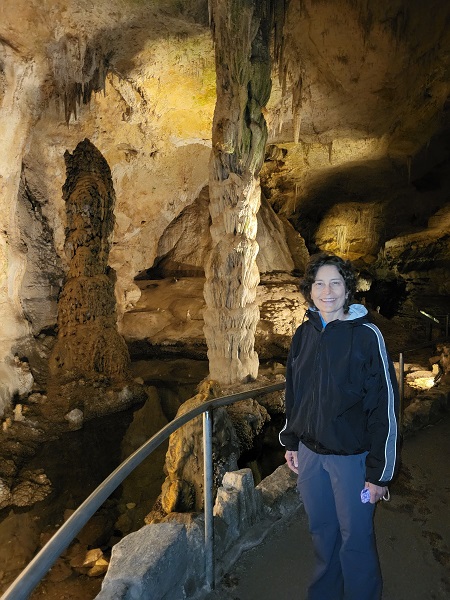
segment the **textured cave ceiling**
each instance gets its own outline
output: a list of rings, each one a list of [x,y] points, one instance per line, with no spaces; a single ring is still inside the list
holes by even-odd
[[[279,57],[274,63],[273,89],[267,116],[272,143],[337,144],[336,152],[345,154],[345,146],[350,140],[358,141],[361,161],[388,157],[410,160],[441,130],[448,127],[449,68],[450,56],[450,9],[447,2],[435,0],[425,4],[419,0],[381,0],[375,3],[362,0],[287,0],[276,3],[275,34]],[[0,39],[5,53],[14,53],[27,63],[45,61],[50,67],[47,92],[59,95],[67,102],[69,111],[74,111],[78,102],[90,99],[91,92],[103,89],[107,70],[126,76],[135,68],[141,50],[156,40],[163,44],[197,38],[202,31],[208,32],[208,6],[206,0],[173,1],[101,0],[93,4],[84,0],[43,2],[6,0],[1,7]],[[203,57],[197,68],[203,67],[208,57]]]

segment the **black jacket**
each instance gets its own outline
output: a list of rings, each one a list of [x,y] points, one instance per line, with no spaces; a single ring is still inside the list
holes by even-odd
[[[397,461],[399,394],[394,368],[386,350],[384,340],[379,329],[368,320],[365,306],[356,304],[351,306],[346,320],[336,320],[323,327],[318,311],[311,309],[307,312],[308,319],[299,327],[294,335],[288,357],[286,376],[286,424],[280,435],[280,442],[289,450],[297,450],[299,441],[303,439],[306,445],[313,443],[315,451],[336,454],[354,454],[368,451],[366,462],[366,481],[383,486],[392,479]]]

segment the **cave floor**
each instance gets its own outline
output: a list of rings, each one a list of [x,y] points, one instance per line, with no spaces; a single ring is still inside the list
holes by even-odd
[[[286,544],[282,535],[278,545],[274,545],[264,559],[274,566],[272,574],[275,578],[273,586],[269,584],[269,596],[262,594],[255,596],[254,589],[264,588],[267,583],[264,577],[258,585],[259,577],[256,565],[252,563],[247,569],[245,577],[239,565],[226,577],[218,595],[210,597],[237,600],[245,600],[257,597],[261,600],[274,597],[274,589],[277,584],[276,577],[280,576],[285,585],[291,586],[285,596],[278,595],[279,599],[297,597],[304,588],[311,568],[312,554],[304,516],[300,515],[298,519],[287,528],[286,535],[293,550],[283,557],[279,550]],[[26,564],[26,557],[36,544],[35,537],[46,531],[43,509],[44,502],[29,509],[11,510],[7,508],[0,513],[0,538],[3,550],[0,554],[0,589],[4,590],[20,564]],[[53,449],[52,442],[45,443],[47,454],[60,457],[53,467],[59,471],[56,475],[49,470],[50,481],[62,480],[66,496],[70,491],[69,479],[78,479],[87,496],[87,490],[92,484],[81,476],[82,468],[88,465],[95,465],[95,471],[99,471],[102,463],[101,455],[105,453],[113,457],[120,446],[108,432],[107,422],[110,418],[102,419],[107,431],[107,439],[117,447],[114,451],[103,442],[95,442],[95,458],[85,442],[72,447],[65,443],[64,452]],[[101,577],[92,578],[72,573],[61,558],[31,597],[36,600],[44,597],[48,600],[85,600],[96,597],[101,585]],[[415,523],[423,517],[415,514],[420,510],[426,512],[431,506],[421,505],[422,499],[415,505],[412,498],[405,498],[404,489],[409,487],[400,478],[396,485],[399,490],[403,484],[402,493],[398,492],[390,505],[383,505],[377,513],[377,524],[386,522],[388,530],[391,526],[389,519],[401,522],[411,520]],[[382,553],[381,559],[388,557],[387,566],[383,567],[387,574],[386,583],[396,578],[389,576],[390,561],[396,561],[394,550],[401,547],[400,553],[409,557],[410,564],[417,564],[417,555],[413,555],[409,538],[400,537],[398,545],[395,540],[385,541],[382,534],[379,543]],[[450,543],[447,535],[446,547],[437,527],[435,533],[424,524],[424,531],[419,540],[429,547],[434,544],[434,558],[427,555],[426,560],[435,566],[437,560],[446,561],[447,568],[450,567],[449,549]],[[429,358],[429,349],[425,349],[408,356],[408,361],[413,361],[417,368],[426,369]],[[415,441],[427,435],[427,431],[439,431],[439,424],[407,440],[404,457],[408,457],[408,448],[414,447]],[[405,463],[409,470],[404,472],[403,480],[408,482],[410,478],[415,487],[420,486],[415,480],[414,470],[406,460]],[[413,594],[409,596],[398,594],[396,598],[437,600],[448,596],[418,596]],[[62,509],[75,508],[81,501],[67,496],[61,505]],[[67,434],[66,440],[72,436],[84,435],[89,438],[93,437],[89,430],[90,424],[86,424],[81,432],[71,432]],[[136,510],[136,524],[142,521],[138,516],[146,513],[139,502]],[[41,467],[40,459],[37,455],[26,467]],[[430,468],[421,467],[428,474],[437,472],[432,459]],[[265,548],[265,544],[249,555],[254,556]],[[104,473],[98,473],[99,481],[110,472],[111,468]],[[48,510],[56,510],[53,497]],[[152,427],[159,429],[164,423],[152,423]],[[74,464],[69,467],[69,457],[74,457]],[[447,518],[447,529],[449,517],[441,513],[442,521]],[[449,474],[448,466],[443,465],[442,469],[447,469],[447,479]],[[117,425],[111,425],[117,435]],[[295,579],[291,577],[290,570],[296,574]],[[94,424],[96,432],[99,433],[98,425]],[[242,565],[246,564],[247,557],[242,560]],[[122,415],[120,419],[122,425],[125,425]],[[383,544],[387,545],[388,550],[383,550]],[[389,544],[393,545],[393,551],[389,550]],[[127,456],[134,447],[125,452]],[[399,544],[402,540],[406,550]],[[300,545],[302,554],[297,553]],[[110,416],[113,423],[116,417]],[[398,504],[398,510],[392,513]],[[278,539],[274,533],[273,540]],[[445,453],[443,447],[441,455]],[[389,600],[392,596],[385,596]],[[435,572],[432,576],[436,579]],[[417,591],[417,586],[412,586]],[[246,588],[247,582],[250,588]]]
[[[450,413],[438,423],[418,432],[405,440],[402,452],[402,462],[399,474],[391,486],[391,501],[381,503],[377,506],[375,521],[378,548],[384,581],[383,600],[447,600],[450,596],[450,496]],[[305,599],[308,580],[312,572],[314,561],[312,545],[309,536],[306,516],[301,508],[294,517],[281,525],[257,547],[245,553],[231,571],[227,573],[214,592],[210,592],[203,600],[280,600]]]

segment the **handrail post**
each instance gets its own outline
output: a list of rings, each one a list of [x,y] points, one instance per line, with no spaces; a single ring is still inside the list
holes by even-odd
[[[400,402],[399,409],[399,430],[402,431],[403,412],[404,398],[404,356],[403,352],[400,352],[399,357],[399,404]]]
[[[449,335],[449,314],[446,314],[445,334],[446,339]]]
[[[208,410],[203,413],[203,443],[204,465],[204,510],[205,550],[205,575],[207,588],[210,590],[214,589],[215,582],[214,569],[214,532],[213,509],[213,472],[212,449],[212,436],[213,410]]]

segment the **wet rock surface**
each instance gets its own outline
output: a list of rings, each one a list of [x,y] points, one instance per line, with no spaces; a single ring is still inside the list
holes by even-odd
[[[29,456],[24,456],[19,450],[23,445],[17,445],[13,438],[16,430],[15,424],[2,433],[4,442],[0,451],[10,455],[11,448],[18,448],[12,459],[1,461],[3,476],[0,482],[0,530],[0,591],[4,591],[12,581],[83,501],[121,462],[154,433],[166,424],[167,420],[161,409],[157,390],[146,387],[149,399],[145,405],[132,410],[86,422],[81,430],[60,432],[60,439],[52,438],[47,430],[29,449]],[[142,526],[145,514],[149,511],[161,487],[163,476],[162,472],[166,447],[162,446],[153,454],[152,461],[139,467],[105,503],[78,533],[73,542],[57,561],[43,582],[32,594],[32,598],[84,600],[95,597],[100,588],[102,578],[108,566],[111,548],[121,537]],[[19,423],[22,441],[27,439],[25,434],[30,413],[26,420]]]

